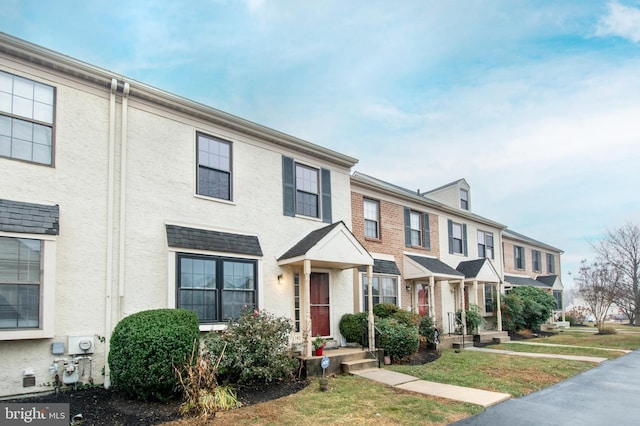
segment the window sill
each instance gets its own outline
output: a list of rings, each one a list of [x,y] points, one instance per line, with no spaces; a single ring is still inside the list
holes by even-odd
[[[219,198],[212,197],[195,193],[194,198],[221,203],[224,204],[231,205],[235,206],[237,204],[232,200],[227,200]]]
[[[0,331],[0,341],[9,340],[25,340],[46,339],[53,338],[55,334],[39,329],[14,329],[12,330]]]
[[[225,323],[220,323],[218,324],[200,324],[199,327],[199,331],[201,332],[222,331],[227,329],[227,324]]]

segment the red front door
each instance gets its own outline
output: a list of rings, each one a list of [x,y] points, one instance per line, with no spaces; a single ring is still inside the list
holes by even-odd
[[[329,273],[311,273],[310,280],[310,311],[312,323],[312,338],[318,335],[323,336],[328,336],[331,334],[330,329],[330,308],[329,285]]]

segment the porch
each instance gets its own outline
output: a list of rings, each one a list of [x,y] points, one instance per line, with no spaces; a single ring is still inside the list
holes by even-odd
[[[334,349],[330,348],[325,348],[322,356],[299,356],[298,358],[302,361],[307,377],[322,376],[323,372],[321,364],[323,357],[329,358],[329,365],[324,372],[325,376],[332,375],[347,374],[354,371],[375,368],[379,368],[383,361],[383,350],[380,349],[373,353],[369,352],[366,348],[356,347],[339,347]]]

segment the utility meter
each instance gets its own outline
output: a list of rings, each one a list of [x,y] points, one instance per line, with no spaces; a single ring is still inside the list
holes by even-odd
[[[92,344],[90,340],[81,340],[78,344],[79,348],[84,351],[88,351],[91,348]]]

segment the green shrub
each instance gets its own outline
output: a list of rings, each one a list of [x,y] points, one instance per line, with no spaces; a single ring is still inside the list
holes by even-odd
[[[602,325],[604,326],[598,326],[598,333],[597,331],[596,335],[606,335],[617,334],[617,330],[615,328]]]
[[[389,318],[394,316],[400,309],[398,306],[392,303],[381,303],[374,305],[373,310],[374,316],[381,318]]]
[[[265,311],[256,311],[248,309],[242,312],[237,322],[229,324],[227,329],[223,332],[211,332],[204,339],[212,361],[220,359],[218,367],[218,378],[224,382],[236,384],[244,384],[262,382],[269,382],[293,377],[299,363],[293,356],[289,343],[289,337],[293,329],[292,325],[289,320],[283,317],[277,317]]]
[[[551,317],[556,305],[556,300],[552,295],[539,288],[528,286],[522,286],[511,289],[511,293],[515,294],[521,298],[524,303],[523,315],[524,317],[525,327],[535,331],[540,329],[540,325],[546,322]]]
[[[156,399],[161,401],[171,398],[178,390],[178,379],[175,374],[174,366],[184,365],[191,355],[199,337],[199,322],[195,312],[179,309],[158,309],[139,312],[123,318],[116,326],[111,337],[108,360],[111,382],[114,387],[140,400]]]
[[[339,327],[340,332],[347,342],[357,342],[364,345],[363,339],[367,334],[367,326],[368,312],[360,312],[362,313],[350,314],[344,314],[340,320]]]
[[[435,337],[436,327],[433,318],[426,315],[421,318],[418,328],[419,335],[425,337],[429,347],[435,347],[437,343]]]
[[[502,326],[503,330],[514,333],[524,328],[525,325],[523,313],[524,309],[524,303],[520,297],[512,293],[510,293],[503,296],[501,300]]]
[[[376,325],[382,334],[376,336],[376,346],[384,349],[386,354],[390,356],[392,360],[399,360],[408,356],[416,352],[419,348],[419,342],[418,327],[404,324],[392,318],[385,318],[381,319],[376,319]]]
[[[479,306],[474,304],[470,304],[467,310],[465,310],[465,319],[467,334],[476,334],[479,328],[485,321],[481,313],[481,310]],[[458,321],[461,321],[461,311],[458,311],[457,314]]]
[[[413,326],[417,327],[420,323],[421,317],[416,313],[408,311],[404,309],[400,309],[392,315],[392,318],[396,319],[397,321],[406,325]]]
[[[575,320],[573,316],[565,314],[565,321],[569,322],[570,326],[574,326],[575,324]]]

